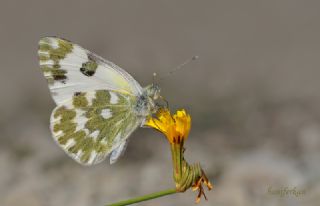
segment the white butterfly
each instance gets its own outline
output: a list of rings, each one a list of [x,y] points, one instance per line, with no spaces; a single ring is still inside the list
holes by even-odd
[[[138,127],[143,125],[145,120],[152,114],[157,111],[157,107],[154,101],[159,97],[160,89],[158,86],[153,84],[143,88],[139,84],[132,76],[122,69],[114,64],[79,46],[63,39],[52,37],[45,37],[40,40],[38,54],[41,68],[47,80],[53,98],[57,105],[53,111],[51,117],[51,130],[53,137],[66,153],[79,163],[86,165],[96,164],[104,160],[109,153],[111,152],[110,163],[114,163],[125,149],[130,134]]]

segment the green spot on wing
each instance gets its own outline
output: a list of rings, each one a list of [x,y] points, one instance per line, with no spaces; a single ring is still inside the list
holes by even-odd
[[[42,61],[47,61],[51,59],[47,56],[45,55],[41,55],[40,53],[39,58],[39,60]]]
[[[95,100],[94,98],[92,106],[97,108],[101,107],[105,107],[104,106],[109,104],[110,102],[110,93],[106,90],[97,90],[95,96]]]
[[[60,39],[50,38],[46,37],[46,38],[41,39],[39,43],[39,50],[42,51],[47,52],[49,55],[50,59],[58,61],[60,59],[64,59],[67,54],[72,52],[73,46],[74,45],[70,42]],[[50,41],[57,41],[58,46],[57,48],[53,48],[52,42]]]
[[[60,117],[60,122],[59,124],[55,124],[53,130],[55,132],[61,131],[65,134],[72,132],[74,132],[76,128],[76,124],[72,121],[75,117],[76,116],[76,112],[73,110],[66,109],[64,106],[60,107],[55,111],[54,116],[56,118]]]
[[[74,97],[73,98],[73,106],[76,108],[83,108],[88,106],[88,101],[86,97],[86,93],[84,92],[80,92],[82,93],[76,93]]]
[[[42,51],[49,51],[51,48],[51,46],[50,46],[48,41],[44,41],[44,39],[40,41],[43,41],[41,42],[40,42],[39,46],[39,50]]]
[[[59,65],[60,60],[65,58],[67,54],[71,53],[73,49],[73,44],[70,42],[60,39],[59,39],[47,37],[42,39],[41,39],[39,43],[39,52],[40,50],[39,56],[40,64],[45,64],[41,66],[41,68],[44,72],[48,72],[51,74],[48,76],[46,76],[49,84],[51,84],[56,80],[63,80],[67,79],[66,72],[68,71],[60,69],[60,63]],[[45,63],[50,60],[53,61],[53,64],[47,64]],[[53,43],[54,45],[53,41],[57,43],[57,48],[54,48]]]

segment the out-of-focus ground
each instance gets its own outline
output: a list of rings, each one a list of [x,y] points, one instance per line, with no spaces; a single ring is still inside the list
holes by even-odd
[[[164,137],[150,129],[140,129],[134,133],[125,155],[114,165],[110,166],[107,161],[94,167],[84,167],[74,162],[53,142],[49,130],[49,117],[54,104],[50,97],[46,82],[38,67],[37,56],[37,41],[44,36],[58,36],[74,41],[123,67],[143,85],[152,83],[152,73],[166,74],[171,68],[194,55],[200,55],[199,60],[188,65],[182,70],[160,82],[162,93],[170,103],[172,109],[185,108],[191,113],[193,120],[192,131],[186,144],[186,159],[191,162],[200,161],[215,187],[213,191],[207,192],[209,201],[202,200],[200,205],[238,206],[291,205],[319,205],[320,199],[320,31],[320,1],[282,0],[258,1],[102,1],[4,1],[0,2],[0,57],[1,63],[0,86],[0,205],[9,206],[54,206],[61,205],[76,206],[99,205],[164,189],[173,186],[171,160],[168,144]],[[174,195],[143,203],[138,205],[193,205],[196,194],[190,191],[184,194]],[[297,197],[292,194],[282,197],[270,192],[286,187],[305,193]]]

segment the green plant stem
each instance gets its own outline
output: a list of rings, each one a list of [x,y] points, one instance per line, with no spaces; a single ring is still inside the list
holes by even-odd
[[[177,193],[177,190],[175,189],[170,189],[166,190],[149,194],[142,196],[126,200],[110,204],[106,205],[107,206],[121,206],[128,205],[144,201],[157,198],[168,195]]]

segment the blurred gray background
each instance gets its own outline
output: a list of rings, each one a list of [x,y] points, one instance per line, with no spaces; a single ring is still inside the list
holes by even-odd
[[[114,165],[110,166],[107,161],[92,167],[84,167],[71,160],[52,140],[49,129],[49,116],[55,106],[50,96],[47,84],[38,66],[37,57],[37,44],[40,38],[46,36],[58,36],[71,40],[117,64],[134,76],[143,86],[152,83],[152,72],[163,74],[193,55],[200,55],[199,59],[173,75],[160,82],[162,94],[170,103],[172,109],[185,108],[192,116],[192,130],[186,145],[186,158],[190,163],[200,161],[210,179],[215,185],[214,190],[206,193],[210,201],[201,201],[200,205],[238,206],[265,205],[318,205],[320,201],[320,78],[320,1],[282,0],[254,1],[220,0],[183,1],[117,0],[91,1],[87,0],[73,1],[52,0],[48,1],[34,1],[0,0],[0,57],[1,63],[0,86],[0,205],[53,206],[60,205],[77,206],[100,205],[173,187],[171,159],[168,144],[164,137],[150,129],[140,129],[134,133],[125,155]],[[139,204],[144,205],[194,205],[195,193],[189,191],[185,193],[166,197]],[[285,188],[305,191],[305,195],[281,197],[267,191],[275,190]]]

